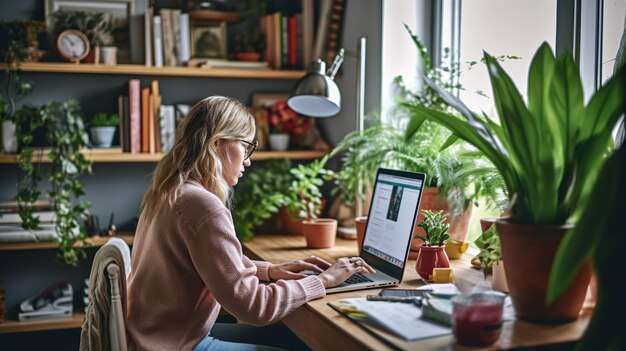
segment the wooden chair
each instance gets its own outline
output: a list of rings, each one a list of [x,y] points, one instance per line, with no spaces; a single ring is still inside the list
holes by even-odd
[[[90,276],[89,295],[91,300],[98,290],[101,294],[106,290],[106,297],[109,302],[108,318],[103,314],[107,310],[103,307],[98,307],[89,302],[96,320],[108,319],[108,335],[110,343],[110,349],[113,351],[127,351],[128,348],[127,343],[123,303],[126,298],[124,295],[127,278],[130,272],[130,250],[127,244],[122,240],[118,238],[111,238],[96,254]],[[81,332],[81,350],[90,349],[93,343],[99,343],[98,338],[88,334],[91,329],[86,319],[86,321]],[[104,279],[108,279],[108,292],[104,284],[106,284]],[[94,299],[93,304],[97,303]],[[86,337],[82,336],[86,333]]]

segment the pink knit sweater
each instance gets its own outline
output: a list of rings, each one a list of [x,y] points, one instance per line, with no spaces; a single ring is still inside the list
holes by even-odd
[[[243,255],[240,243],[236,237],[230,213],[216,196],[195,183],[186,183],[173,207],[164,205],[152,221],[142,217],[139,222],[132,252],[132,272],[129,278],[127,327],[130,337],[131,349],[148,350],[190,350],[209,332],[215,321],[221,306],[242,322],[254,325],[265,325],[277,321],[308,301],[325,296],[325,289],[317,277],[311,276],[298,280],[280,280],[274,283],[263,283],[259,281],[269,281],[268,271],[269,263],[253,261]]]

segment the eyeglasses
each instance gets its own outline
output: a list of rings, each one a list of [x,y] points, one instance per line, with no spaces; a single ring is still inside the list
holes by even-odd
[[[249,159],[258,146],[258,141],[254,141],[254,143],[249,142],[245,140],[239,139],[235,139],[238,141],[244,144],[245,149],[244,160],[245,160]]]

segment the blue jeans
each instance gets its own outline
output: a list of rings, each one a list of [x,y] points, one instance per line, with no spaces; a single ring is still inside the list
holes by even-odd
[[[211,332],[194,347],[193,351],[273,351],[296,350],[309,350],[292,332],[281,323],[277,323],[266,327],[257,327],[246,325],[230,323],[216,323],[211,330]]]

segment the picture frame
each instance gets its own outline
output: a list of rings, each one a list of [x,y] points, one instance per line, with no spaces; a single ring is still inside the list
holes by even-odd
[[[131,39],[131,28],[135,11],[135,0],[46,0],[45,5],[45,13],[47,24],[50,25],[51,17],[52,13],[61,9],[70,12],[76,12],[80,11],[87,12],[103,12],[111,15],[113,26],[113,35],[114,45],[118,48],[117,53],[117,60],[121,63],[132,63],[133,49],[133,45],[137,45]]]
[[[191,21],[190,29],[191,45],[191,56],[194,58],[202,58],[227,59],[227,33],[226,22]]]
[[[267,109],[277,102],[283,101],[287,101],[289,97],[289,93],[256,93],[252,95],[252,108],[263,108]]]

